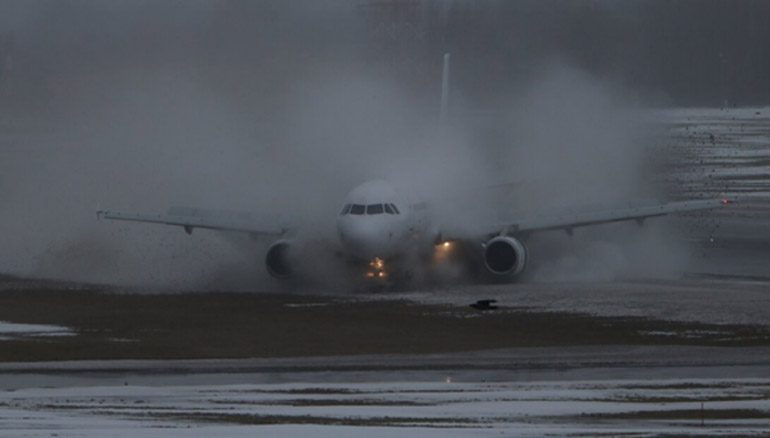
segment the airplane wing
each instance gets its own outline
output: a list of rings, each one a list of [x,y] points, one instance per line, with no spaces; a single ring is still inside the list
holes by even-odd
[[[662,216],[675,213],[712,209],[730,204],[734,201],[726,199],[711,199],[707,200],[682,201],[656,205],[611,209],[570,214],[548,215],[534,215],[500,223],[487,228],[483,233],[490,234],[525,233],[553,230],[564,230],[571,234],[574,228],[608,223],[634,220],[640,222],[648,218]]]
[[[173,207],[165,214],[153,214],[131,213],[103,210],[97,211],[97,218],[104,219],[162,224],[180,226],[189,234],[196,228],[226,231],[244,232],[256,236],[267,236],[280,237],[289,232],[289,228],[266,227],[258,223],[248,212],[236,212],[218,211],[181,207]]]

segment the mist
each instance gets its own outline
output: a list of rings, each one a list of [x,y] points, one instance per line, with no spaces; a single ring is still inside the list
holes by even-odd
[[[133,212],[164,212],[171,206],[252,211],[265,223],[297,227],[313,265],[309,270],[328,285],[345,276],[316,252],[334,239],[334,219],[348,190],[369,179],[385,179],[429,199],[453,200],[447,208],[455,220],[471,229],[480,217],[507,218],[533,210],[559,210],[657,198],[656,188],[645,182],[649,141],[658,134],[634,118],[635,110],[648,103],[622,81],[589,72],[568,56],[553,52],[527,60],[527,74],[501,78],[507,91],[495,97],[496,116],[504,122],[492,136],[463,117],[462,107],[476,107],[479,88],[467,72],[476,59],[467,49],[453,55],[453,124],[443,130],[437,123],[442,47],[429,41],[398,53],[385,49],[362,2],[183,2],[7,2],[2,27],[13,35],[16,57],[3,87],[4,157],[1,192],[5,250],[0,256],[0,271],[14,274],[123,285],[181,288],[268,290],[281,287],[264,272],[264,253],[271,242],[198,229],[189,237],[180,228],[96,221],[95,211],[101,208]],[[549,234],[533,240],[533,255],[544,261],[532,272],[536,280],[607,279],[675,266],[686,257],[666,239],[666,227],[656,225],[631,238],[628,224],[599,231],[579,230],[573,238]],[[511,183],[515,189],[503,197],[485,187]]]

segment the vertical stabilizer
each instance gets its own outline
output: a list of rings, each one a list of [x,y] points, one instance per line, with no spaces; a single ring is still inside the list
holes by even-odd
[[[442,125],[446,124],[448,114],[449,96],[450,67],[450,53],[445,53],[443,59],[442,81],[441,96],[439,120]]]

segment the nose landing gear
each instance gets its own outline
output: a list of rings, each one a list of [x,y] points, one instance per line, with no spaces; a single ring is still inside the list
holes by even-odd
[[[388,275],[385,266],[384,260],[376,256],[368,265],[368,269],[365,273],[365,278],[376,279],[386,279]]]

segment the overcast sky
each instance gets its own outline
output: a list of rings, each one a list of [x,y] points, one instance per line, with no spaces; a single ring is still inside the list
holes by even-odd
[[[383,75],[401,78],[406,87],[434,92],[436,66],[443,50],[455,53],[455,79],[475,105],[494,104],[495,97],[514,92],[538,70],[534,67],[550,58],[565,58],[590,72],[633,89],[659,103],[686,105],[761,104],[770,100],[770,48],[770,3],[763,1],[517,1],[325,1],[268,1],[134,0],[129,1],[69,0],[4,0],[0,5],[0,49],[4,54],[0,82],[16,74],[15,88],[27,90],[16,99],[62,93],[61,87],[73,88],[72,79],[169,66],[195,71],[218,83],[237,81],[250,73],[263,79],[279,77],[288,85],[304,76],[297,69],[333,69],[338,66],[365,65]],[[246,92],[254,85],[245,83]]]

